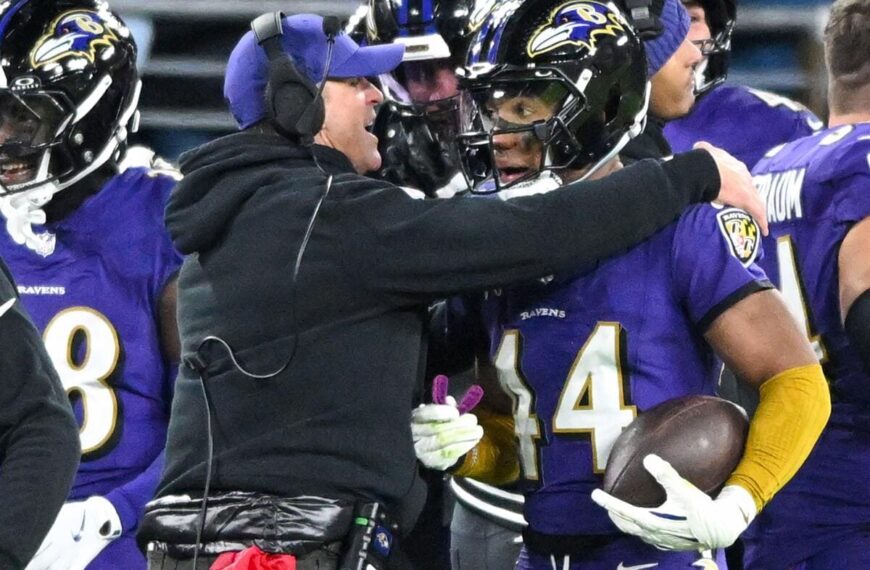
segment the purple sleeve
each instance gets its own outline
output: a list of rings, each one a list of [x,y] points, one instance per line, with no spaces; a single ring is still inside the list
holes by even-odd
[[[834,182],[836,186],[836,203],[835,214],[837,221],[850,224],[856,223],[870,215],[870,155],[867,155],[868,168],[866,172],[852,175]]]
[[[135,529],[142,514],[146,503],[153,498],[158,485],[164,462],[164,453],[162,450],[149,467],[136,477],[124,485],[114,489],[106,495],[106,499],[110,501],[115,508],[121,521],[123,533],[128,534]]]
[[[156,250],[154,260],[155,266],[154,270],[156,289],[155,293],[158,297],[167,283],[178,271],[183,259],[173,245],[168,233],[165,229],[156,241]],[[160,212],[162,213],[170,193],[175,185],[176,181],[168,176],[160,176],[155,179],[157,183],[157,190],[160,194]],[[162,227],[162,214],[160,218]]]
[[[723,311],[751,293],[772,287],[762,269],[755,262],[763,256],[759,229],[750,216],[741,210],[733,208],[717,208],[705,205],[693,207],[680,220],[675,234],[671,262],[674,290],[694,323],[703,331]]]
[[[157,308],[165,288],[177,275],[184,258],[175,248],[167,231],[163,230],[155,242],[154,269],[153,273],[154,277],[152,294]],[[167,362],[164,382],[167,408],[169,408],[174,392],[174,384],[177,373],[177,362]],[[160,194],[160,211],[162,212],[176,181],[168,176],[158,176],[158,190]]]

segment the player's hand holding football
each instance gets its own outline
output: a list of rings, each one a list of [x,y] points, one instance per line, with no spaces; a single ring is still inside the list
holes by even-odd
[[[667,498],[663,505],[653,508],[637,507],[614,497],[599,489],[594,490],[591,497],[596,503],[606,509],[615,525],[624,532],[638,537],[659,549],[684,551],[723,548],[732,545],[756,515],[756,507],[753,499],[745,489],[736,485],[725,486],[715,500],[680,476],[667,461],[651,454],[644,457],[644,466],[665,490]]]
[[[717,201],[727,205],[743,209],[754,218],[765,237],[769,232],[765,205],[758,191],[753,182],[751,174],[745,164],[727,152],[706,142],[698,142],[693,147],[697,149],[703,149],[710,153],[717,165],[720,177],[721,185]]]
[[[438,470],[445,470],[457,463],[460,458],[476,446],[483,436],[483,429],[478,423],[477,417],[469,412],[479,401],[483,391],[473,386],[458,405],[453,397],[447,395],[447,376],[439,375],[433,383],[433,403],[421,405],[412,412],[411,427],[416,455],[419,461],[428,468]]]
[[[113,540],[121,534],[121,522],[113,505],[106,498],[95,496],[84,501],[68,502],[61,509],[52,527],[34,557],[25,570],[82,570]]]

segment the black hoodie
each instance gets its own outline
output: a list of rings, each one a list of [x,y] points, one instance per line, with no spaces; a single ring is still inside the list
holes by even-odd
[[[183,357],[191,357],[206,336],[215,335],[231,346],[241,367],[256,375],[279,371],[267,380],[247,377],[230,364],[227,352],[215,341],[205,343],[199,353],[208,365],[206,384],[212,406],[215,453],[212,489],[257,491],[286,496],[315,494],[331,498],[376,499],[398,506],[419,486],[409,422],[416,388],[422,379],[426,307],[435,298],[579,268],[632,246],[673,220],[688,203],[714,198],[720,184],[716,167],[709,154],[695,151],[665,164],[645,160],[602,181],[577,183],[549,193],[510,200],[460,198],[419,200],[391,184],[355,174],[346,156],[330,148],[313,146],[323,169],[335,178],[316,220],[293,290],[291,277],[299,246],[328,178],[315,165],[308,149],[292,146],[277,136],[242,133],[216,140],[182,157],[183,178],[167,205],[167,225],[178,249],[187,255],[180,274],[178,307]],[[183,365],[177,383],[166,450],[166,464],[158,496],[203,490],[206,454],[206,416],[199,378]]]

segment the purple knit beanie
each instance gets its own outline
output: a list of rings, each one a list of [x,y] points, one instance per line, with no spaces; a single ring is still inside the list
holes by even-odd
[[[670,58],[677,50],[688,34],[690,23],[689,15],[680,0],[665,0],[662,9],[662,13],[659,19],[663,28],[662,34],[654,39],[648,40],[644,42],[648,66],[648,78],[652,77]]]

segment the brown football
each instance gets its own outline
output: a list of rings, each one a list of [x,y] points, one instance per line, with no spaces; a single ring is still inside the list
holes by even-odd
[[[685,478],[702,490],[712,495],[719,490],[737,465],[742,455],[748,431],[748,420],[744,411],[733,403],[716,397],[695,395],[668,400],[640,414],[618,437],[611,451],[605,471],[603,489],[612,495],[636,506],[652,507],[661,505],[666,499],[664,490],[646,470],[642,463],[644,456],[654,453],[666,460]]]

